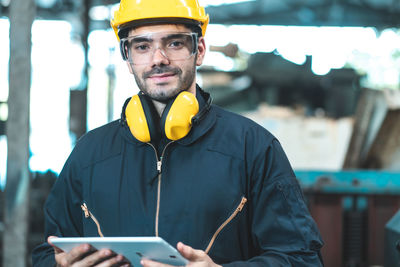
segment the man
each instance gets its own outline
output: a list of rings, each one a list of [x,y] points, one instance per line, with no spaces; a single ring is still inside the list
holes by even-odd
[[[187,266],[322,266],[319,253],[322,243],[317,227],[308,212],[301,191],[288,161],[278,141],[266,130],[248,119],[223,110],[211,104],[211,96],[196,85],[196,67],[202,64],[206,49],[204,37],[209,18],[196,0],[122,0],[111,24],[120,40],[122,55],[142,92],[125,103],[120,119],[90,132],[80,139],[66,163],[45,205],[46,236],[160,236],[173,245],[190,262]],[[106,266],[122,266],[126,264],[124,257],[108,250],[92,251],[90,245],[81,245],[66,253],[54,246],[49,239],[32,253],[34,266]],[[168,266],[149,260],[142,260],[142,266]]]

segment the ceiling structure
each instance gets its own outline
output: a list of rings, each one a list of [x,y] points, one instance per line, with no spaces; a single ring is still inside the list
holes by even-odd
[[[230,4],[226,4],[218,6],[210,6],[205,7],[211,18],[211,23],[224,24],[244,24],[267,25],[287,25],[310,26],[368,26],[375,27],[379,29],[395,27],[400,27],[400,0],[255,0],[240,3]],[[84,6],[90,7],[102,5],[110,5],[120,2],[117,0],[36,0],[37,4],[37,16],[44,19],[69,19],[85,11],[81,8]],[[8,14],[8,6],[10,1],[0,0],[0,17]],[[109,22],[107,21],[93,21],[92,28],[109,28]]]
[[[239,3],[225,6],[213,7],[208,7],[208,11],[214,23],[232,24],[283,25],[314,26],[370,26],[378,28],[399,27],[400,23],[400,1],[396,0],[256,0],[258,1]]]

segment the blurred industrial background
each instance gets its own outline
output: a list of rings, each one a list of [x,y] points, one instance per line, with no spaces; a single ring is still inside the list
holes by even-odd
[[[261,124],[277,136],[288,155],[303,189],[311,213],[319,227],[325,243],[322,252],[326,267],[350,266],[400,266],[400,219],[398,213],[400,202],[400,0],[246,0],[242,1],[198,0],[210,15],[211,21],[206,37],[208,52],[204,65],[198,69],[200,85],[212,94],[215,104],[244,115]],[[42,207],[47,195],[75,142],[85,132],[119,117],[124,100],[139,90],[119,54],[118,44],[109,25],[109,20],[117,6],[117,0],[0,0],[0,259],[0,266],[31,266],[30,253],[32,248],[43,241],[43,228]]]

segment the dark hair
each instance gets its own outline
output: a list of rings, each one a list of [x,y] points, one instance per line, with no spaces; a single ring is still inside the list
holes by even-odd
[[[183,25],[190,30],[195,33],[197,33],[197,37],[201,37],[202,35],[202,31],[201,26],[199,22],[194,20],[183,18],[156,18],[154,19],[145,19],[129,22],[120,26],[118,33],[118,35],[120,39],[125,38],[128,36],[130,30],[131,30],[138,27],[147,25],[168,24],[181,24]]]

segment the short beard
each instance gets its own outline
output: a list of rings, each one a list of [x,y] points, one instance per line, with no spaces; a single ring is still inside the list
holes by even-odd
[[[180,92],[188,90],[193,83],[195,78],[196,68],[196,61],[193,65],[182,77],[182,70],[180,69],[165,65],[156,66],[151,70],[144,73],[140,79],[139,75],[135,71],[134,67],[132,66],[133,73],[137,84],[140,90],[154,100],[164,103],[168,102],[171,99],[177,96]],[[153,91],[149,90],[148,86],[146,85],[145,80],[154,74],[158,74],[167,73],[167,72],[172,73],[178,76],[179,81],[178,82],[178,86],[167,91],[162,90],[160,91]]]

